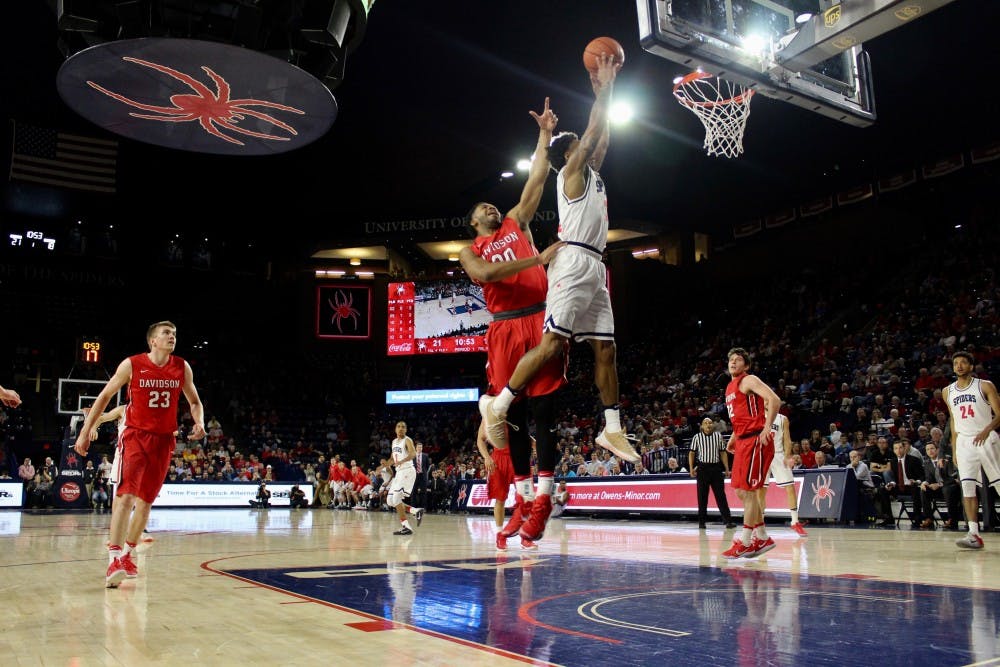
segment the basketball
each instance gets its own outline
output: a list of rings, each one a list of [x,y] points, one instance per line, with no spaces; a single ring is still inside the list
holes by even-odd
[[[611,37],[604,36],[593,39],[587,46],[583,55],[583,61],[585,68],[591,72],[597,72],[597,56],[604,54],[612,55],[615,61],[619,66],[623,65],[625,57],[624,51],[620,43]]]

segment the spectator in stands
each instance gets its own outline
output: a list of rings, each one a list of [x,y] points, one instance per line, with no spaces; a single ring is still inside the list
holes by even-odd
[[[429,511],[440,511],[447,510],[449,504],[448,487],[445,479],[443,470],[436,466],[431,472],[429,485],[427,490],[429,502]]]
[[[876,484],[869,469],[862,459],[860,450],[851,450],[850,455],[850,461],[849,465],[853,470],[857,481],[860,494],[870,502],[880,523],[884,527],[895,526],[891,516],[889,497],[883,484]]]
[[[916,427],[916,436],[911,443],[912,447],[925,454],[926,446],[930,440],[930,431],[928,427],[922,424]]]
[[[43,468],[41,471],[36,473],[30,485],[30,496],[29,507],[36,508],[43,508],[52,506],[52,487],[53,481],[47,470]]]
[[[25,500],[25,504],[27,504],[29,497],[29,492],[28,487],[34,483],[36,471],[30,458],[25,458],[18,469],[18,475],[24,487],[23,496]]]
[[[810,441],[807,437],[800,440],[800,449],[798,453],[801,460],[802,467],[808,469],[817,468],[816,457],[816,453],[812,449]]]
[[[866,459],[871,472],[881,475],[887,484],[891,479],[891,471],[890,460],[893,454],[889,448],[888,440],[885,436],[876,438],[876,445],[874,449],[868,448]]]
[[[58,469],[56,465],[51,457],[46,457],[45,461],[44,468],[48,474],[50,479],[54,481],[58,476]]]
[[[910,515],[913,528],[920,528],[923,520],[921,505],[921,483],[924,478],[924,468],[921,462],[914,457],[907,455],[907,445],[902,441],[897,441],[893,446],[894,457],[890,458],[891,476],[890,482],[885,486],[891,497],[909,496],[913,504],[913,509]]]
[[[825,452],[821,451],[815,453],[816,469],[831,468],[837,468],[838,466],[833,462],[828,462]]]
[[[95,479],[91,498],[94,511],[104,511],[110,509],[110,500],[108,481],[98,475]]]
[[[670,457],[667,462],[667,467],[664,472],[668,474],[676,474],[687,473],[687,469],[681,465],[676,457]]]
[[[962,515],[961,489],[958,479],[958,471],[950,456],[943,456],[934,442],[928,442],[926,449],[926,456],[923,461],[925,478],[921,485],[922,513],[925,518],[921,527],[932,527],[936,500],[944,500],[947,505],[948,518],[944,527],[953,530],[958,530],[959,519]]]
[[[83,471],[83,478],[88,505],[92,506],[92,499],[94,484],[97,474],[97,470],[94,466],[92,459],[87,459],[85,467]]]

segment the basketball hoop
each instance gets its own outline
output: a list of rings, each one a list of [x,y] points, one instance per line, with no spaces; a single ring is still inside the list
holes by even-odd
[[[708,155],[735,157],[743,153],[742,141],[754,91],[742,85],[716,77],[701,71],[694,71],[676,81],[673,88],[674,95],[681,104],[698,116],[705,128],[704,147]]]

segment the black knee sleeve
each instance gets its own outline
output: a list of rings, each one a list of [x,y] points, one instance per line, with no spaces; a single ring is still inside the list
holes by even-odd
[[[536,449],[538,461],[538,471],[554,472],[557,456],[555,426],[555,401],[554,394],[548,394],[543,396],[533,397],[529,399],[532,413],[536,427]]]
[[[531,476],[531,444],[527,420],[527,403],[523,400],[513,402],[507,413],[507,421],[517,427],[517,431],[512,427],[508,427],[508,437],[511,460],[515,475],[522,476]]]

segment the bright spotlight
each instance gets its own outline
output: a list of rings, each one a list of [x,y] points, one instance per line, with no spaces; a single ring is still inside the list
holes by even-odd
[[[634,115],[634,110],[631,104],[627,102],[615,102],[609,111],[609,118],[611,122],[617,125],[625,124],[631,120]]]
[[[759,54],[763,53],[767,46],[768,42],[764,37],[758,34],[750,34],[745,37],[742,44],[743,48],[747,51],[754,54]]]
[[[527,171],[531,168],[532,160],[528,159],[521,159],[517,161],[516,166],[518,170],[523,171]]]
[[[502,171],[500,175],[501,179],[506,179],[510,178],[514,176],[514,172],[510,171]]]

